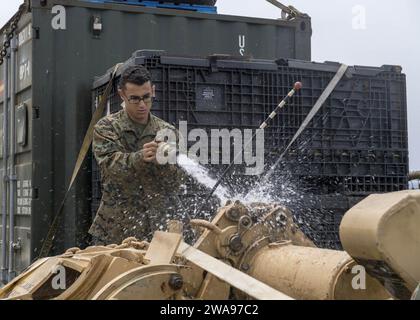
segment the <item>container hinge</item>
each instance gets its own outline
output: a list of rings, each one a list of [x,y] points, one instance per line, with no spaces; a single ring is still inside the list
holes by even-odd
[[[35,200],[39,198],[39,188],[36,187],[32,187],[32,199]]]
[[[19,239],[18,237],[17,242],[12,242],[11,245],[14,251],[20,251],[22,248],[22,241],[20,237]]]
[[[40,39],[40,28],[38,27],[33,27],[33,39]]]
[[[40,117],[40,107],[36,106],[33,106],[32,109],[32,119],[39,119]]]

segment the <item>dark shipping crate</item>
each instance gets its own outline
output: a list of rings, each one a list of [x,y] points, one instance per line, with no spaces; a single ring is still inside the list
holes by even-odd
[[[293,192],[285,193],[283,197],[296,214],[301,216],[301,224],[307,233],[321,246],[339,249],[338,226],[344,213],[352,206],[371,193],[399,191],[407,188],[408,159],[406,86],[404,74],[399,66],[366,67],[352,66],[285,157],[273,178],[282,184],[274,187],[279,194],[284,188]],[[200,57],[175,56],[159,51],[138,51],[125,63],[125,67],[131,65],[145,65],[151,72],[158,93],[152,110],[155,115],[178,127],[179,120],[188,121],[188,129],[201,128],[206,130],[217,129],[257,129],[298,80],[303,83],[303,89],[296,94],[265,131],[265,162],[267,169],[276,161],[300,126],[311,109],[341,65],[333,62],[319,63],[307,62],[288,59],[264,60],[220,56]],[[241,176],[241,166],[236,166],[224,182],[243,193],[255,186],[256,177]],[[92,214],[95,214],[100,198],[100,176],[95,162],[93,168],[93,197]],[[97,104],[110,77],[108,73],[94,82],[93,105]],[[109,113],[120,110],[121,101],[117,93],[117,78],[109,100]],[[218,178],[226,166],[209,166],[214,178]],[[206,197],[192,188],[188,192],[189,197]]]

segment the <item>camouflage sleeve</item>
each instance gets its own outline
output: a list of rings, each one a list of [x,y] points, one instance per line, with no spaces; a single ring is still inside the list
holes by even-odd
[[[100,122],[95,126],[93,136],[93,151],[96,159],[103,172],[115,178],[120,178],[132,174],[139,171],[144,167],[145,163],[143,160],[143,155],[142,150],[130,153],[123,152],[124,149],[119,140],[119,137],[113,128],[112,125],[105,120]]]

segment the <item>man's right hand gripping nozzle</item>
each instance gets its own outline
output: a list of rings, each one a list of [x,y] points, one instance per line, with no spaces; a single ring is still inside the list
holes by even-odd
[[[144,144],[143,149],[143,161],[150,163],[156,162],[156,156],[158,148],[158,143],[154,141]]]

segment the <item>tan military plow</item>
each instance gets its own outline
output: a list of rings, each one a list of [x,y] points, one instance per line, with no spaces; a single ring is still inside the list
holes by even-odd
[[[122,299],[274,299],[278,300],[301,299],[409,299],[420,280],[420,191],[405,191],[396,193],[370,196],[347,212],[340,227],[340,235],[345,251],[336,251],[317,248],[299,229],[293,222],[291,214],[284,206],[257,204],[246,206],[238,202],[228,202],[225,207],[221,208],[212,222],[197,220],[190,221],[201,233],[199,240],[192,247],[183,242],[180,225],[172,222],[167,232],[156,232],[151,244],[131,238],[127,239],[120,245],[70,249],[62,255],[39,260],[0,291],[0,299],[79,299],[109,300]]]

